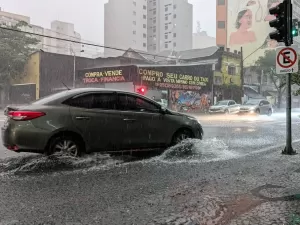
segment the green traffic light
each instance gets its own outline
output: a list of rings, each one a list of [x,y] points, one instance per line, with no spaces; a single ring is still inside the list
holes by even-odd
[[[292,32],[292,36],[298,36],[298,30],[297,29],[293,29]]]

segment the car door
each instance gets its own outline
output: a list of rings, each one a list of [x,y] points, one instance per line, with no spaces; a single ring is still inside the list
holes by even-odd
[[[122,127],[122,120],[118,112],[115,110],[117,97],[116,93],[110,92],[95,92],[77,96],[69,103],[70,107],[70,111],[74,124],[83,136],[86,143],[88,149],[92,151],[107,150],[107,151],[114,150],[118,147],[118,137],[123,136],[121,125]]]
[[[261,100],[259,104],[260,112],[262,114],[266,114],[267,110],[266,108],[266,104],[264,100]]]
[[[123,139],[122,145],[127,149],[134,149],[145,148],[158,147],[163,146],[166,141],[164,134],[164,129],[167,130],[164,126],[164,116],[161,112],[161,106],[144,98],[132,94],[126,93],[118,93],[118,101],[117,108],[120,112],[122,114],[123,122],[126,126],[125,135]]]
[[[234,113],[237,112],[237,106],[235,101],[231,101],[229,102],[230,112]]]

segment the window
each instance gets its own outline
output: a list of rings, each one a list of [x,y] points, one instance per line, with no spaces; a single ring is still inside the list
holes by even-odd
[[[146,28],[146,24],[143,24],[143,28]]]
[[[173,16],[174,20],[177,16],[175,13]]]
[[[154,25],[153,29],[153,33],[157,32],[156,31],[156,27]]]
[[[234,105],[237,104],[233,101],[230,101],[229,104],[230,105]]]
[[[136,14],[136,12],[134,10],[133,13],[134,17]]]
[[[165,30],[168,30],[168,24],[165,24]]]
[[[153,24],[156,24],[156,18],[153,19]]]
[[[133,21],[133,24],[136,25],[136,21]]]
[[[156,15],[156,10],[153,10],[153,15]]]
[[[165,12],[169,11],[168,10],[168,6],[165,6]]]
[[[231,75],[236,75],[236,67],[234,66],[228,66],[228,74]]]
[[[148,37],[147,36],[144,32],[143,37],[144,38]]]
[[[173,37],[176,38],[177,34],[176,36],[176,33],[173,33]]]
[[[143,43],[143,47],[146,47],[146,43]]]
[[[156,1],[153,1],[153,6],[156,6]]]
[[[147,18],[146,15],[143,15],[143,19],[146,19]]]
[[[153,50],[156,50],[156,44],[153,45]]]
[[[177,7],[177,5],[175,3],[173,6],[173,9],[176,9]]]
[[[64,104],[74,107],[89,109],[99,109],[112,110],[116,108],[116,98],[115,94],[106,93],[100,94],[102,93],[96,93],[94,94],[87,94],[82,96],[76,97],[72,99],[67,100]]]
[[[175,43],[174,41],[173,46],[176,47],[176,42]]]
[[[136,33],[135,29],[133,32],[134,36]]]
[[[225,0],[218,0],[218,5],[225,5]]]
[[[133,0],[133,5],[136,6],[136,2],[134,1]]]
[[[135,111],[142,112],[140,111],[153,112],[159,112],[159,107],[154,104],[143,99],[132,95],[121,94],[119,95],[118,96],[118,101],[117,108],[118,110],[129,111]]]
[[[165,34],[165,39],[168,39],[168,34]]]
[[[168,15],[166,15],[165,18],[165,20],[168,20]]]
[[[225,28],[225,21],[218,21],[218,28],[223,29]]]
[[[145,5],[143,5],[143,9],[146,10],[147,9]]]
[[[165,43],[165,48],[168,48],[168,43]]]

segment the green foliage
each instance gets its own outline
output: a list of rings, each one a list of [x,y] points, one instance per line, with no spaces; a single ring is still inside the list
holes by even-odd
[[[12,79],[20,78],[23,74],[24,68],[26,64],[29,55],[36,50],[35,46],[40,42],[36,38],[24,33],[0,28],[0,84],[6,84]],[[23,27],[28,26],[28,24],[24,22],[20,22],[16,25],[11,27],[5,26],[8,28],[19,30]],[[3,25],[0,26],[3,27]]]
[[[276,74],[276,66],[275,62],[276,56],[276,51],[274,50],[267,50],[264,55],[265,56],[260,56],[257,60],[255,64],[255,69],[258,74],[262,74],[261,73],[262,70],[265,77],[266,75],[272,82],[278,93],[278,104],[280,108],[283,93],[285,92],[286,88],[286,76],[284,75]]]

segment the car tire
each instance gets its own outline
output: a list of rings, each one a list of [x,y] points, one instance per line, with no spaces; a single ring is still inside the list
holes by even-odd
[[[83,151],[84,153],[84,145],[79,139],[74,137],[70,135],[60,135],[62,136],[58,136],[51,139],[49,143],[49,146],[46,152],[47,155],[50,155],[56,152],[61,152],[65,155],[75,157],[80,157],[82,153]]]
[[[184,129],[177,131],[174,135],[172,139],[172,143],[171,145],[173,146],[180,143],[184,140],[189,138],[193,138],[193,135],[191,131],[187,129]]]
[[[227,116],[229,114],[229,110],[226,109],[224,112]]]
[[[256,109],[255,113],[258,115],[260,115],[260,110],[258,109]]]
[[[272,115],[272,111],[273,110],[269,109],[267,115],[270,116]]]

